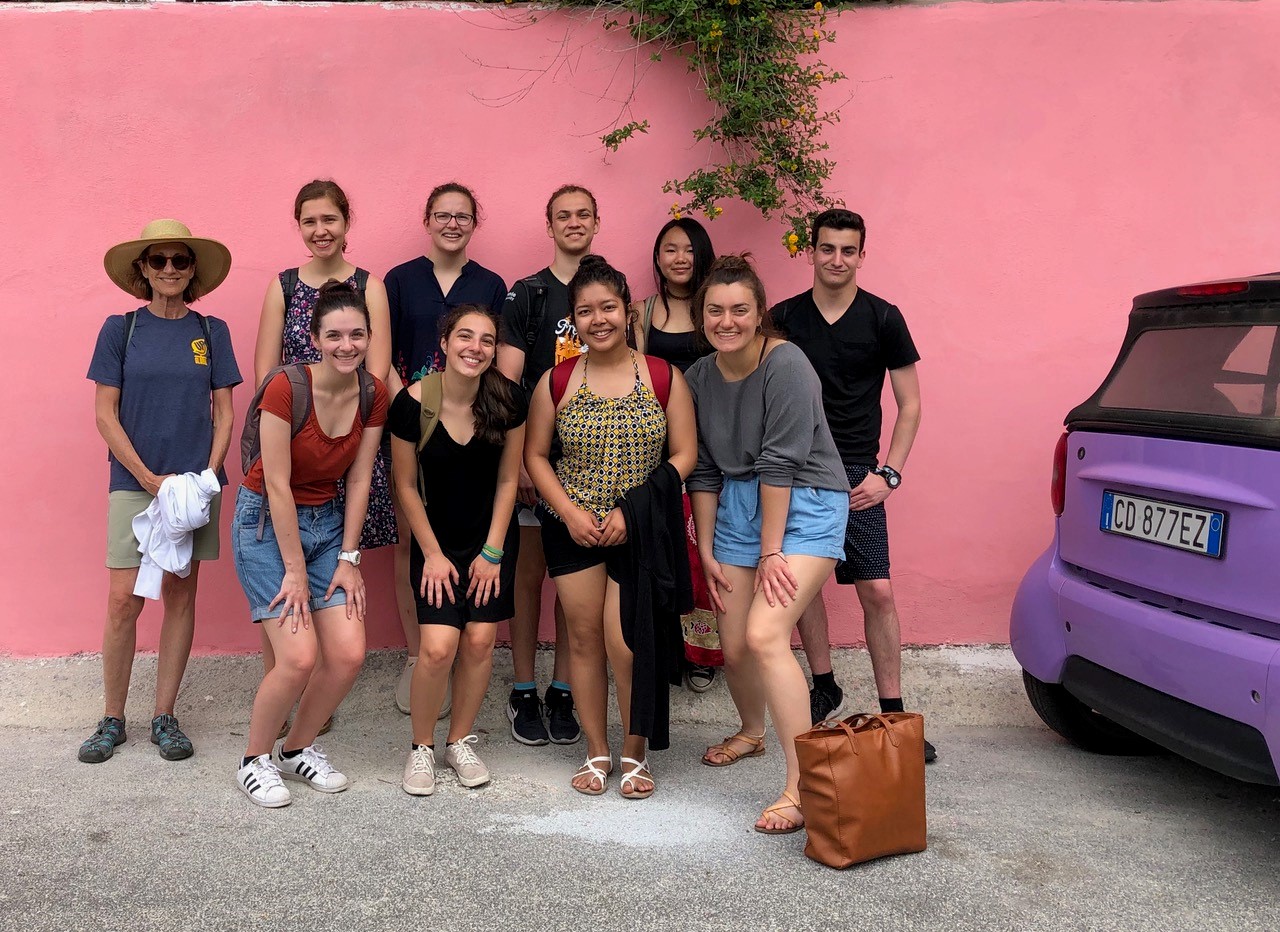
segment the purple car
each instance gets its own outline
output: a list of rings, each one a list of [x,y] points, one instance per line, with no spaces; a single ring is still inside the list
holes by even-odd
[[[1016,595],[1011,616],[1011,640],[1031,703],[1047,725],[1080,748],[1103,753],[1141,753],[1159,745],[1229,776],[1255,783],[1280,785],[1280,500],[1280,280],[1280,273],[1246,280],[1200,284],[1138,295],[1118,358],[1099,390],[1069,414],[1053,460],[1052,500],[1057,519],[1053,543],[1027,572]]]

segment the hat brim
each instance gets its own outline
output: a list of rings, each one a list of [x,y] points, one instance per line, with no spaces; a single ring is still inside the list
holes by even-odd
[[[128,294],[136,298],[145,299],[145,291],[135,286],[132,274],[133,264],[148,246],[166,243],[181,243],[189,247],[195,255],[196,280],[201,296],[209,294],[226,279],[231,267],[231,255],[229,249],[219,241],[198,237],[163,236],[155,238],[138,239],[118,244],[107,251],[104,258],[104,267],[111,281]]]

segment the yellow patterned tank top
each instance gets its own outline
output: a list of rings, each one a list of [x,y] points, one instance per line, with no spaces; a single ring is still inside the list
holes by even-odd
[[[661,462],[667,431],[666,414],[652,390],[641,381],[634,351],[630,357],[637,376],[632,391],[620,398],[598,396],[587,385],[587,367],[590,363],[590,354],[586,354],[582,381],[572,398],[556,415],[556,428],[563,452],[554,470],[568,497],[578,506],[600,518],[605,517],[624,493],[644,483]]]

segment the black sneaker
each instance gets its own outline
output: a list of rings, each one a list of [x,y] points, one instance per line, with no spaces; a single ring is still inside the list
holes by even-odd
[[[166,713],[156,716],[151,723],[151,742],[157,745],[161,757],[170,761],[177,761],[191,757],[193,753],[192,743],[179,727],[178,720],[171,714]]]
[[[572,693],[548,686],[545,696],[545,705],[547,712],[550,739],[553,743],[566,745],[578,742],[581,735],[580,727],[575,715]]]
[[[116,747],[127,740],[124,720],[108,716],[101,719],[94,734],[84,741],[78,750],[78,760],[87,763],[101,763],[111,758]]]
[[[840,719],[846,717],[848,713],[845,704],[845,697],[840,687],[836,686],[834,693],[817,687],[812,688],[809,693],[812,725],[816,725],[823,721],[831,719]]]
[[[536,690],[518,692],[514,691],[510,695],[507,708],[507,716],[511,724],[511,735],[517,741],[528,746],[539,746],[547,744],[550,738],[542,717],[542,704],[537,695]]]
[[[926,739],[924,742],[924,759],[926,764],[934,762],[936,760],[937,754],[935,747]]]

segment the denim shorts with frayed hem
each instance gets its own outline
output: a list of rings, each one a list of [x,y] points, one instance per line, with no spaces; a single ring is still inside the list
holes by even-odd
[[[260,518],[267,505],[263,496],[242,486],[238,491],[231,535],[236,571],[249,603],[251,618],[255,623],[280,617],[280,607],[268,608],[280,590],[285,574],[285,567],[269,512],[262,521],[262,537],[258,539]],[[342,545],[344,516],[334,501],[314,506],[296,505],[299,535],[306,567],[311,598],[309,602],[312,612],[343,605],[348,601],[345,591],[338,588],[327,601],[323,598],[335,573]]]
[[[792,487],[782,546],[785,555],[804,555],[844,560],[844,534],[848,514],[849,498],[847,492],[803,487]],[[758,564],[761,552],[761,514],[758,476],[747,479],[733,479],[726,477],[720,493],[716,519],[713,553],[716,560],[729,565],[754,568]]]

